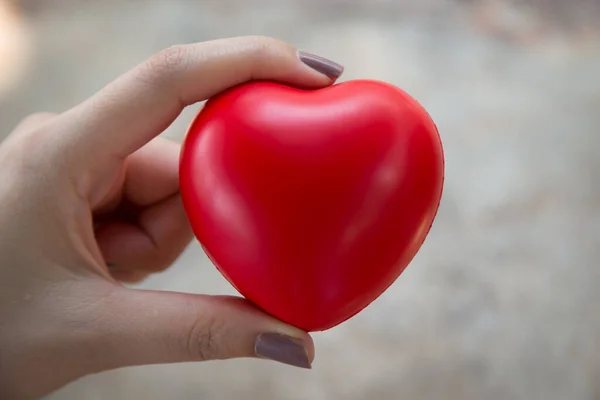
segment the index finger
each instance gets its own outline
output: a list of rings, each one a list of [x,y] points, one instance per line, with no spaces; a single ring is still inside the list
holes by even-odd
[[[176,46],[166,49],[117,79],[91,98],[62,115],[67,126],[62,137],[67,140],[70,148],[90,163],[92,154],[94,160],[100,161],[112,156],[125,157],[138,149],[169,126],[186,106],[206,99],[228,88],[250,80],[274,80],[301,87],[313,88],[326,86],[332,83],[344,70],[340,65],[318,57],[300,53],[292,46],[276,39],[264,37],[240,37],[186,45]]]

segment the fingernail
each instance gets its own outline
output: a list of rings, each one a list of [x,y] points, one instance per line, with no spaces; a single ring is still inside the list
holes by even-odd
[[[258,336],[255,345],[255,354],[260,357],[302,368],[311,369],[311,365],[307,354],[303,344],[300,340],[295,339],[285,335],[270,333],[266,333]]]
[[[332,79],[338,78],[344,71],[344,67],[341,65],[325,58],[309,53],[302,51],[298,51],[298,56],[301,61],[308,66]]]

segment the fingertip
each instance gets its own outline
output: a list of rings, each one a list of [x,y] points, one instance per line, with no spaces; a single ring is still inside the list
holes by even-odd
[[[232,315],[232,308],[240,313],[236,319],[244,324],[249,333],[254,332],[253,346],[254,356],[302,368],[310,369],[315,356],[315,351],[313,339],[307,332],[286,323],[272,316],[244,298],[227,296],[214,296],[211,300],[227,307],[221,310],[221,315]],[[244,322],[241,315],[248,317]]]
[[[315,350],[314,341],[312,337],[307,333],[305,334],[304,343],[305,349],[309,360],[311,364],[314,362],[315,356]]]
[[[296,50],[296,57],[307,67],[325,76],[329,81],[333,82],[339,78],[344,71],[344,67],[338,63],[321,56],[304,51]]]
[[[311,359],[308,353],[305,342],[296,338],[281,334],[275,333],[262,333],[257,338],[255,344],[255,352],[256,356],[296,367],[306,369],[312,369]]]
[[[291,44],[276,38],[265,36],[247,36],[235,38],[234,42],[239,40],[244,48],[248,49],[254,65],[250,68],[253,72],[250,80],[259,80],[264,79],[280,81],[298,87],[311,89],[329,86],[335,82],[343,72],[344,68],[339,64],[326,58],[322,57],[300,50]]]
[[[273,329],[273,331],[286,336],[293,338],[298,341],[302,343],[306,351],[308,357],[311,362],[314,359],[315,353],[314,341],[310,334],[300,329],[276,319],[271,317],[276,325]]]

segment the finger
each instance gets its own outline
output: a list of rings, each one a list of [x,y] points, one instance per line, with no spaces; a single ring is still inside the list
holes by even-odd
[[[113,82],[96,95],[64,116],[70,127],[63,136],[77,153],[87,155],[88,163],[92,155],[100,163],[110,156],[125,157],[138,149],[169,126],[185,106],[204,100],[228,88],[250,80],[274,80],[301,87],[317,88],[331,84],[342,71],[342,66],[331,67],[333,63],[320,69],[327,72],[330,77],[316,70],[319,65],[323,66],[328,62],[302,56],[303,62],[294,47],[281,41],[265,37],[241,37],[187,45],[175,46],[165,50]]]
[[[179,189],[178,177],[179,173],[179,157],[180,145],[164,138],[157,137],[127,158],[126,167],[122,171],[118,180],[119,184],[114,185],[112,193],[99,202],[92,202],[96,216],[104,217],[123,205],[124,200],[129,207],[144,207],[172,196],[178,193]]]
[[[146,206],[172,196],[180,191],[178,178],[180,145],[174,142],[159,137],[154,139],[128,157],[126,174],[124,186],[124,196],[131,202],[140,206]]]
[[[113,265],[121,271],[132,271],[159,272],[169,267],[179,256],[192,239],[193,234],[179,196],[174,196],[142,211],[136,223],[113,221],[108,221],[99,226],[96,232],[96,240],[104,258],[107,264]]]
[[[110,321],[102,324],[105,330],[102,334],[113,348],[104,351],[111,368],[135,365],[197,361],[250,357],[265,358],[308,369],[314,357],[314,345],[308,334],[273,318],[241,298],[218,296],[193,295],[179,293],[146,291],[118,288],[114,300],[118,302],[119,312],[111,308],[105,310],[106,316],[100,319]]]

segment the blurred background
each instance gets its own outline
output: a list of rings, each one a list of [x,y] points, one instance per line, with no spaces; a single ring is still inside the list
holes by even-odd
[[[600,0],[214,0],[108,0],[91,2],[80,0],[0,0],[0,139],[23,117],[35,111],[63,111],[94,93],[113,78],[168,45],[250,34],[272,35],[347,66],[342,80],[362,77],[388,81],[405,89],[429,110],[440,130],[448,159],[445,192],[438,217],[424,247],[397,282],[364,312],[337,328],[314,335],[318,354],[311,372],[257,360],[130,368],[87,377],[48,397],[53,400],[148,399],[282,399],[464,400],[475,399],[600,400],[600,155]],[[235,294],[194,242],[172,269],[145,282],[144,287],[206,293]],[[197,107],[190,107],[164,135],[180,142]]]

